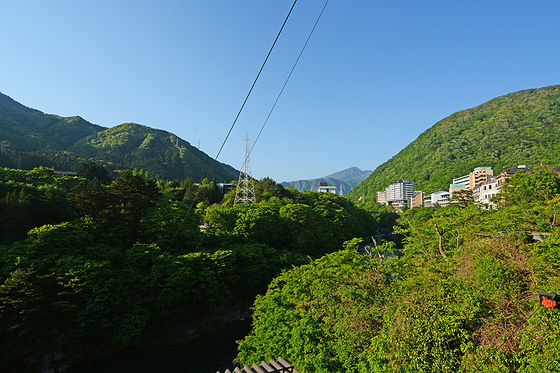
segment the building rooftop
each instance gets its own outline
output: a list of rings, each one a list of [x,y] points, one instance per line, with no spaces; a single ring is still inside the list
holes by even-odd
[[[291,364],[281,357],[278,357],[277,362],[271,359],[268,364],[263,361],[260,365],[254,364],[250,367],[246,366],[242,369],[237,367],[232,371],[226,369],[225,373],[301,373],[294,368]]]

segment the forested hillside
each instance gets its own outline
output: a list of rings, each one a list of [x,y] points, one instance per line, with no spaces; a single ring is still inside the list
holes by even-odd
[[[458,112],[442,120],[427,130],[409,145],[389,160],[378,167],[365,181],[350,192],[348,197],[356,202],[363,195],[368,205],[375,201],[375,192],[383,190],[390,184],[400,179],[405,179],[415,182],[415,189],[430,192],[439,188],[447,189],[453,178],[468,174],[476,167],[487,166],[492,167],[495,172],[501,172],[503,168],[508,168],[523,164],[529,167],[545,164],[555,166],[560,164],[560,86],[556,85],[543,88],[520,91],[496,98],[474,108]]]
[[[6,141],[15,149],[19,151],[34,151],[40,149],[64,150],[80,139],[89,135],[102,131],[104,128],[100,126],[92,124],[77,116],[67,118],[46,114],[38,110],[29,108],[13,100],[0,92],[0,141]]]
[[[560,303],[553,310],[540,305],[539,292],[560,294],[560,220],[557,215],[560,204],[560,178],[546,168],[532,174],[520,172],[509,182],[501,209],[492,211],[480,208],[472,202],[457,203],[444,208],[416,207],[401,214],[395,230],[405,238],[397,256],[385,255],[396,251],[392,242],[379,242],[370,255],[356,253],[356,244],[285,272],[273,280],[265,296],[258,296],[254,306],[253,331],[239,343],[238,362],[247,365],[281,355],[303,373],[313,373],[488,372],[558,372],[560,345]],[[526,232],[539,230],[545,241],[535,241]]]
[[[251,302],[257,293],[264,293],[268,283],[282,271],[340,249],[344,242],[355,237],[365,238],[374,233],[376,221],[370,214],[353,206],[347,199],[333,194],[287,190],[269,179],[256,182],[257,203],[232,205],[235,191],[223,197],[217,185],[207,179],[196,185],[192,180],[163,182],[152,179],[144,172],[123,171],[115,181],[61,176],[46,168],[24,171],[0,168],[0,367],[7,372],[39,372],[51,369],[62,371],[73,362],[90,360],[131,345],[170,344],[187,341],[209,326],[200,321],[244,302]]]
[[[189,177],[198,182],[204,177],[213,178],[220,182],[230,182],[237,179],[239,173],[233,168],[217,161],[210,171],[213,159],[192,146],[187,142],[168,132],[132,123],[125,124],[109,129],[90,123],[78,116],[66,118],[48,114],[26,107],[0,92],[0,144],[16,154],[22,159],[23,168],[30,170],[36,167],[48,167],[66,171],[76,171],[79,165],[88,160],[94,160],[111,171],[137,168],[145,171],[157,178],[169,180],[183,180]],[[0,151],[0,167],[15,167],[12,160]]]
[[[213,159],[204,153],[192,146],[187,142],[168,132],[132,123],[127,123],[97,133],[80,140],[73,145],[70,150],[89,159],[96,159],[113,162],[119,165],[124,169],[143,169],[155,178],[171,180],[181,180],[189,177],[198,182],[205,177],[213,178],[221,182],[230,182],[237,179],[239,173],[233,168],[219,162],[213,163]],[[208,173],[213,164],[212,172]]]

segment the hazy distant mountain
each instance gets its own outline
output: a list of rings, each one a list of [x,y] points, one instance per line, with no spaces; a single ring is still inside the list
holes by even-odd
[[[351,189],[365,180],[372,171],[363,171],[356,167],[352,167],[345,170],[334,173],[323,178],[308,180],[301,180],[281,183],[285,187],[292,187],[300,191],[306,190],[317,191],[320,182],[326,182],[332,186],[336,186],[339,194],[346,195]]]
[[[325,179],[330,178],[336,179],[339,180],[347,180],[354,179],[362,177],[366,178],[373,172],[370,170],[366,170],[362,171],[357,167],[353,167],[340,171],[324,177]]]
[[[390,184],[402,178],[415,182],[415,189],[430,192],[439,188],[447,189],[454,178],[471,173],[475,167],[491,166],[495,173],[522,164],[529,167],[543,165],[560,166],[560,85],[556,85],[537,89],[530,89],[508,94],[491,100],[477,107],[457,112],[435,124],[396,155],[381,165],[362,183],[350,192],[349,198],[355,201],[364,196],[366,201],[375,201],[375,193],[384,189]]]
[[[91,159],[103,164],[108,170],[131,169],[137,168],[148,172],[152,177],[170,180],[183,180],[190,177],[195,181],[207,176],[212,180],[229,182],[236,179],[239,172],[230,166],[219,162],[215,163],[210,174],[208,171],[213,163],[212,158],[171,133],[132,123],[123,124],[113,128],[106,128],[90,123],[78,116],[67,118],[46,114],[38,110],[29,108],[0,93],[0,142],[22,158],[24,168],[29,169],[40,166],[53,167],[58,170],[75,171],[80,164]],[[0,152],[0,167],[14,167],[10,159]]]

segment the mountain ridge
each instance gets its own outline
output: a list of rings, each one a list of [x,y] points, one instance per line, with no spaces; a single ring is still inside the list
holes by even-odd
[[[14,151],[23,159],[25,168],[32,168],[42,166],[76,172],[78,165],[90,159],[100,163],[110,171],[138,168],[147,172],[153,177],[170,180],[184,180],[190,177],[196,182],[205,177],[219,181],[229,182],[237,178],[238,171],[229,165],[218,162],[194,147],[188,142],[169,132],[133,123],[126,123],[110,128],[104,127],[91,123],[79,116],[66,117],[50,114],[26,106],[0,92],[0,142]],[[13,167],[9,160],[0,153],[0,167]]]
[[[372,170],[363,170],[363,171],[357,167],[354,166],[341,171],[339,171],[324,177],[325,178],[331,178],[339,180],[345,180],[354,179],[362,176],[367,174],[368,175],[372,173]]]

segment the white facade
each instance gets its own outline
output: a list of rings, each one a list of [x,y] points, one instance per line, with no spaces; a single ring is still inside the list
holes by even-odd
[[[320,182],[320,184],[318,188],[318,192],[329,193],[337,194],[337,187],[335,186],[330,186],[325,182]]]
[[[438,190],[428,194],[424,198],[424,206],[429,207],[434,207],[438,206],[443,207],[447,206],[449,203],[451,198],[451,194],[447,191],[443,190]]]
[[[491,179],[493,175],[493,170],[489,167],[477,167],[468,175],[466,175],[453,179],[452,185],[465,184],[465,188],[468,189],[473,190],[475,186],[483,182],[487,181]]]
[[[490,180],[477,185],[473,191],[473,199],[478,205],[490,207],[495,207],[495,204],[490,199],[500,193],[502,184],[502,178],[498,177]]]
[[[465,184],[467,188],[469,187],[470,183],[470,175],[466,175],[458,178],[453,179],[452,185],[453,184]]]
[[[414,195],[414,183],[410,181],[406,180],[397,180],[396,182],[388,186],[385,191],[381,192],[377,192],[376,197],[376,201],[381,204],[394,206],[396,210],[401,210],[403,207],[408,206],[410,198]]]
[[[382,204],[387,204],[386,192],[385,191],[381,191],[376,193],[376,202]]]
[[[408,201],[414,194],[414,183],[410,181],[406,180],[397,180],[396,182],[388,186],[386,190],[387,201],[397,201],[404,200]]]

